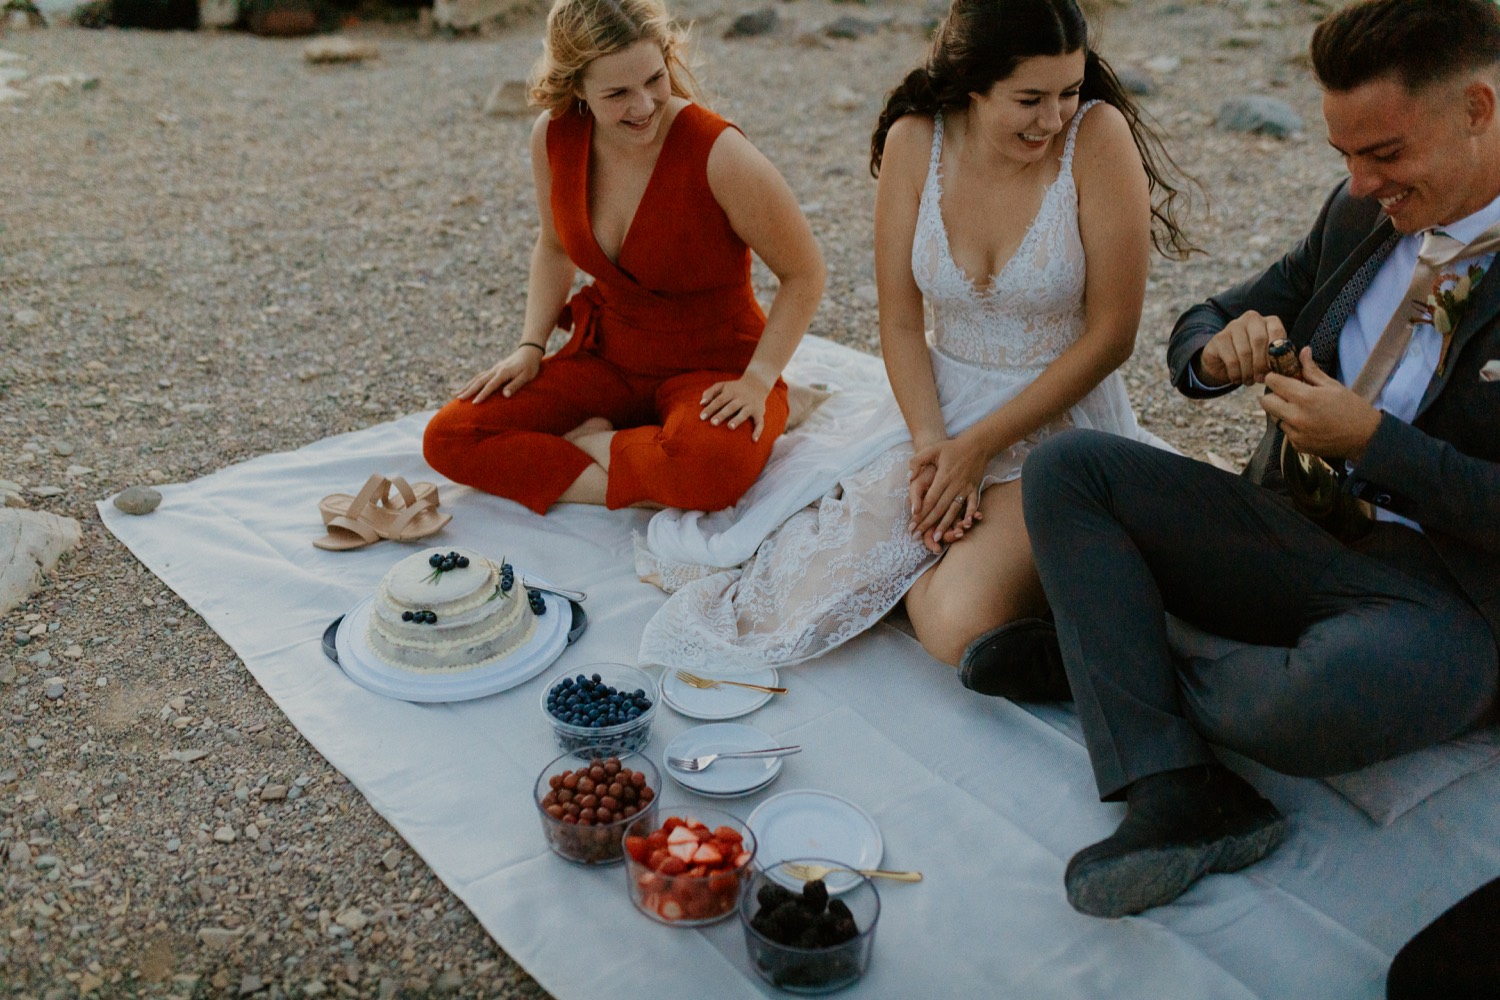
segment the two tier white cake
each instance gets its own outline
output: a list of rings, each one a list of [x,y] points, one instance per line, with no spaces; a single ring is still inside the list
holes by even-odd
[[[430,549],[401,560],[387,573],[376,591],[365,637],[374,653],[392,666],[419,674],[454,673],[470,670],[507,655],[525,644],[536,630],[536,618],[522,584],[505,564],[497,564],[471,551]]]

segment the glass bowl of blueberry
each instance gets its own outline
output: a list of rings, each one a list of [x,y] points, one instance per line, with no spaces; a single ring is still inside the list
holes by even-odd
[[[617,663],[594,663],[551,677],[542,692],[541,707],[552,727],[557,745],[564,752],[577,752],[586,748],[606,747],[623,752],[640,752],[647,745],[659,698],[658,682],[651,675],[636,667]]]
[[[831,993],[848,986],[860,978],[868,967],[881,906],[878,893],[870,879],[852,872],[842,877],[857,879],[831,896],[823,880],[800,881],[785,869],[798,864],[843,868],[840,863],[824,859],[800,858],[779,862],[756,873],[740,902],[739,910],[751,964],[763,980],[784,991],[805,994]]]

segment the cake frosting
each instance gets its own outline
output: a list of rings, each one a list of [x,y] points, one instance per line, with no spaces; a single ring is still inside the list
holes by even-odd
[[[430,560],[451,554],[433,547],[398,562],[381,581],[372,603],[366,638],[375,654],[394,667],[418,673],[454,673],[468,670],[504,656],[525,644],[535,631],[536,619],[523,586],[508,570],[475,553],[459,549],[452,552],[467,559],[467,566],[449,568],[435,567]],[[513,580],[510,587],[503,586],[506,578]]]

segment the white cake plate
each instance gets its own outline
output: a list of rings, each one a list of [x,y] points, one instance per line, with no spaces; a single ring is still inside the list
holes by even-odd
[[[566,647],[572,615],[567,599],[541,591],[547,612],[538,618],[532,637],[508,655],[463,672],[424,674],[401,670],[384,662],[371,650],[365,633],[375,595],[362,599],[342,618],[335,637],[339,665],[351,680],[376,694],[404,701],[426,703],[456,702],[488,696],[524,683],[550,666]],[[524,587],[517,587],[517,598],[525,594]]]

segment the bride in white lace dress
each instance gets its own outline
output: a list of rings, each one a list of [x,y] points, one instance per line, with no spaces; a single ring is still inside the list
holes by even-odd
[[[1089,427],[1142,438],[1116,369],[1130,356],[1140,315],[1151,243],[1181,255],[1188,247],[1169,210],[1175,192],[1155,164],[1165,155],[1104,62],[1086,44],[1086,26],[1074,0],[957,0],[937,34],[928,60],[891,93],[872,142],[872,172],[877,173],[876,260],[882,352],[894,397],[870,404],[867,418],[789,436],[738,508],[717,515],[668,510],[654,519],[636,557],[640,574],[673,594],[644,630],[640,661],[728,671],[797,663],[822,654],[870,627],[904,597],[913,628],[930,655],[951,665],[972,639],[1001,624],[1046,614],[1021,513],[1019,479],[1025,456],[1039,441],[1065,427]],[[1159,208],[1151,206],[1153,188],[1167,195]],[[927,334],[924,301],[933,315]]]

